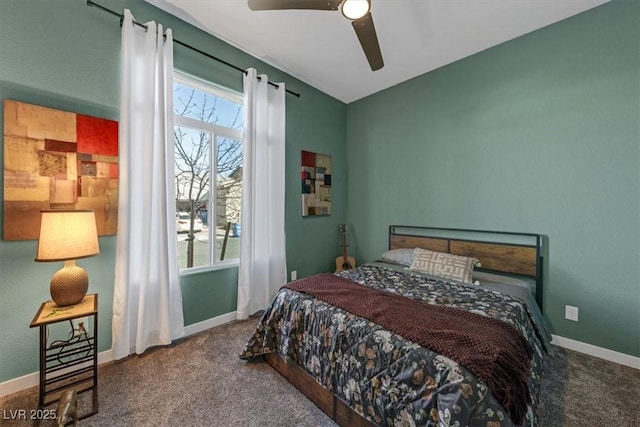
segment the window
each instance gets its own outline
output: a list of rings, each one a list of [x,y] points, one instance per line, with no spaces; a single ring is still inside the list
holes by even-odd
[[[213,85],[176,72],[174,78],[176,222],[178,267],[182,269],[209,267],[237,262],[240,254],[240,228],[242,181],[242,151],[243,100],[241,95],[219,88]]]

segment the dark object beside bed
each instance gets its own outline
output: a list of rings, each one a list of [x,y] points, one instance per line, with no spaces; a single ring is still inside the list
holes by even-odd
[[[514,409],[511,398],[533,391],[532,409],[537,399],[537,383],[541,374],[541,353],[546,339],[540,340],[542,325],[536,325],[537,320],[528,320],[527,309],[515,299],[469,285],[464,285],[420,277],[407,272],[391,270],[382,265],[367,265],[346,274],[346,278],[381,289],[383,295],[404,294],[438,309],[441,304],[447,310],[465,314],[461,309],[487,312],[472,316],[500,317],[516,326],[533,345],[536,355],[532,360],[531,377],[512,386],[521,393],[511,390],[499,405],[494,396],[501,396],[500,387],[493,384],[494,392],[487,395],[486,386],[469,369],[450,360],[461,357],[437,346],[421,347],[404,337],[389,336],[397,331],[367,321],[347,310],[326,307],[316,300],[280,294],[266,313],[241,357],[252,358],[262,354],[271,365],[340,425],[349,426],[403,423],[407,417],[424,425],[435,425],[441,419],[465,416],[484,425],[520,425],[527,408]],[[478,258],[486,270],[531,276],[536,282],[536,295],[541,299],[542,292],[541,269],[541,241],[539,235],[512,233],[490,233],[467,230],[436,229],[392,226],[390,230],[389,248],[420,247],[441,252],[445,251]],[[474,240],[476,235],[506,238],[507,242]],[[280,306],[285,298],[297,299],[282,312]],[[447,238],[446,233],[464,234],[464,238]],[[528,424],[535,425],[535,415],[527,414]],[[332,310],[326,319],[319,319],[322,311]],[[452,403],[437,403],[443,399],[448,400],[459,399]],[[497,382],[509,377],[497,375]],[[301,364],[286,363],[283,358]],[[432,230],[436,235],[423,235]],[[523,239],[534,243],[519,243]]]

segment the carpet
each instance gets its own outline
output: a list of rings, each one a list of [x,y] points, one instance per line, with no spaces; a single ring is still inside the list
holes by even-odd
[[[104,364],[99,367],[99,413],[80,421],[79,426],[236,426],[328,427],[337,425],[265,363],[248,363],[237,358],[258,320],[254,318],[247,321],[235,321],[180,340],[170,346],[151,349],[141,356],[131,356],[121,361]],[[542,427],[614,426],[619,427],[640,427],[640,371],[582,354],[554,347],[554,357],[547,358],[541,391],[540,418]],[[0,424],[14,426],[55,425],[53,421],[7,420],[9,410],[37,408],[37,387],[1,398],[0,405],[4,415]],[[82,409],[87,410],[92,393],[83,393],[80,398]]]

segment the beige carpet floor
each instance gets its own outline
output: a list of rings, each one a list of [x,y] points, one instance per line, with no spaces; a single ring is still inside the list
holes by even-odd
[[[103,365],[99,369],[99,413],[78,422],[81,426],[336,426],[333,422],[265,363],[248,363],[237,358],[257,320],[253,319],[223,325],[184,339],[168,347],[152,349],[142,356],[133,356],[124,360]],[[555,348],[555,357],[548,359],[541,391],[540,419],[542,427],[570,427],[595,426],[640,427],[640,371],[578,353]],[[56,425],[52,421],[11,420],[9,414],[18,409],[32,410],[37,408],[37,387],[4,397],[0,401],[0,424],[10,426]],[[90,400],[90,393],[82,393],[81,404],[85,410]]]

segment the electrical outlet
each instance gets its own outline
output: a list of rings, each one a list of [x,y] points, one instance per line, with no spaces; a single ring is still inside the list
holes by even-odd
[[[565,305],[565,319],[570,320],[578,322],[578,314],[579,310],[578,307],[567,305]]]
[[[86,331],[87,333],[89,325],[88,321],[88,317],[84,317],[80,318],[77,318],[72,320],[73,324],[73,336],[78,336],[83,335]]]
[[[297,270],[292,270],[290,276],[291,274],[291,281],[293,281],[297,280]]]

